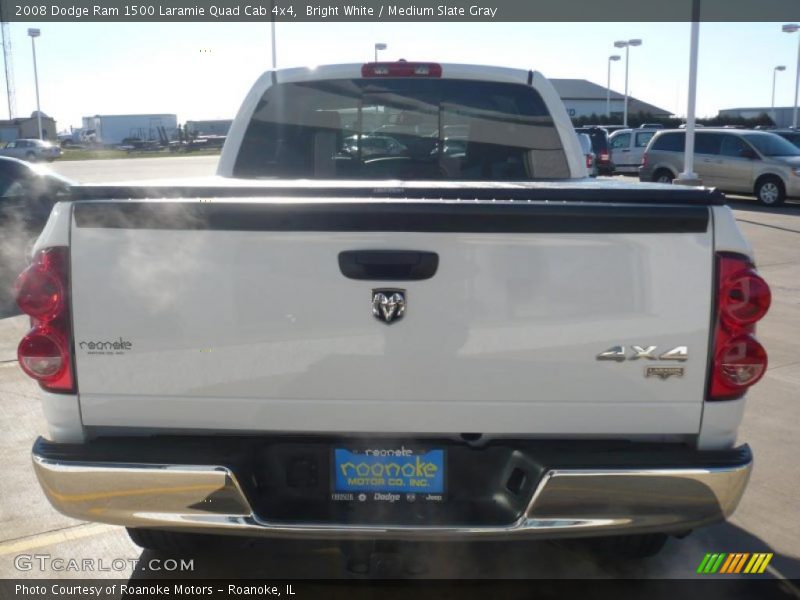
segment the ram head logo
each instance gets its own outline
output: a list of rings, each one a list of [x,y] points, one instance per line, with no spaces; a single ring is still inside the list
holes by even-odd
[[[402,318],[405,312],[406,306],[405,290],[397,289],[376,289],[372,291],[372,310],[374,317],[388,325]]]

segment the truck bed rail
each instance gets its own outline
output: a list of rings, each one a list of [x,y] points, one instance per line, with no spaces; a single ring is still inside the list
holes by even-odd
[[[149,198],[237,198],[248,197],[271,198],[324,198],[328,199],[357,198],[408,200],[563,202],[634,204],[656,205],[660,204],[706,206],[725,205],[725,195],[714,189],[653,184],[647,185],[605,180],[601,182],[589,181],[544,181],[477,185],[473,182],[342,182],[278,181],[222,180],[226,183],[186,183],[178,182],[174,185],[127,185],[123,184],[79,185],[72,188],[72,200],[144,199]]]

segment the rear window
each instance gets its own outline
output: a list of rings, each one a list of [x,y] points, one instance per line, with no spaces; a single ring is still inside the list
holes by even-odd
[[[684,134],[679,132],[675,132],[673,133],[666,133],[658,135],[653,143],[652,150],[666,151],[683,152],[685,148],[685,141]]]
[[[567,161],[558,133],[539,94],[527,85],[442,79],[387,79],[332,80],[279,84],[268,89],[256,109],[246,132],[234,169],[234,176],[253,178],[281,178],[526,180],[570,177]]]

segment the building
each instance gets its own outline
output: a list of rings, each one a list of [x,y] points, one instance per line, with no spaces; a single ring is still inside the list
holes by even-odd
[[[8,120],[0,120],[0,142],[5,143],[19,139],[38,139],[39,135],[37,113],[35,110],[30,117],[16,118]],[[54,119],[42,113],[42,138],[48,140],[55,141],[57,137],[56,123]]]
[[[751,108],[739,108],[723,109],[719,111],[718,116],[723,117],[754,119],[765,115],[769,116],[778,127],[792,127],[794,107],[776,107],[773,114],[773,109],[770,107],[753,107]]]
[[[177,116],[173,114],[130,114],[128,115],[96,115],[83,118],[83,134],[99,144],[106,145],[117,145],[128,139],[149,140],[159,140],[159,128],[163,128],[170,139],[176,138],[177,129]]]
[[[549,79],[564,103],[570,117],[574,118],[595,115],[601,116],[606,114],[607,106],[607,88],[584,79]],[[655,117],[670,117],[672,112],[632,97],[628,98],[628,111],[629,115],[645,113]],[[624,110],[624,95],[612,90],[610,96],[611,116],[622,118]]]
[[[226,136],[233,120],[198,120],[194,121],[190,120],[185,122],[185,131],[191,135],[196,136],[207,136],[211,135],[218,136]]]

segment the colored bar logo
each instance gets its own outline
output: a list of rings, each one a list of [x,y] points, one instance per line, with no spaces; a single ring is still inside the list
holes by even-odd
[[[737,574],[741,573],[750,574],[759,574],[764,573],[773,556],[773,553],[707,553],[698,567],[696,572],[702,574]]]

